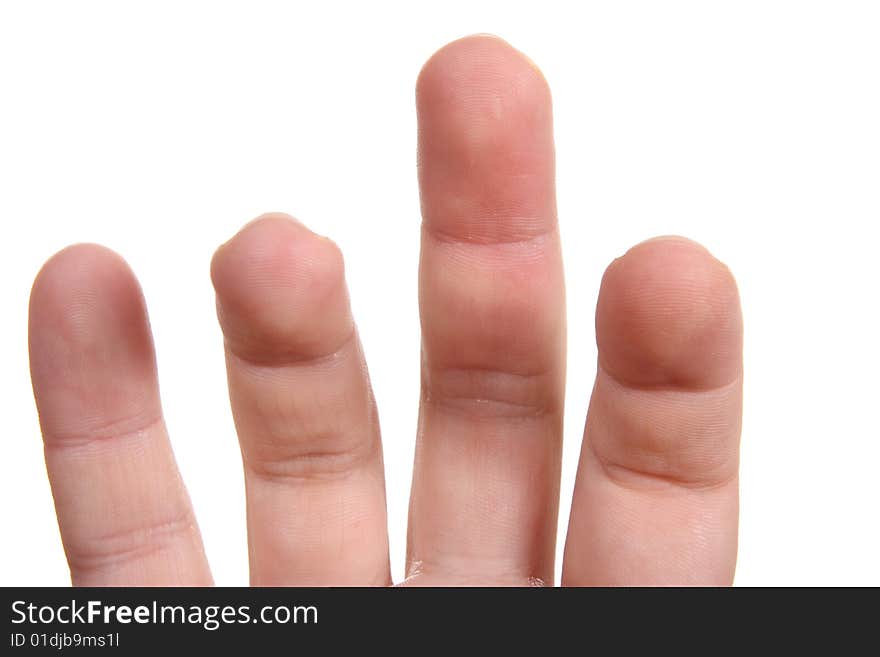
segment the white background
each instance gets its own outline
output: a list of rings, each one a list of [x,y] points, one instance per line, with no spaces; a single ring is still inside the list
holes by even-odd
[[[4,422],[0,460],[0,584],[49,585],[69,582],[45,473],[27,362],[26,317],[30,284],[41,263],[56,250],[75,241],[99,241],[119,251],[136,270],[147,297],[156,342],[165,411],[181,469],[188,484],[218,584],[247,583],[243,488],[237,444],[227,403],[222,347],[207,268],[212,251],[246,221],[267,210],[286,210],[340,243],[346,256],[348,281],[380,408],[385,450],[393,573],[401,579],[418,391],[417,259],[419,218],[415,171],[414,80],[423,61],[447,41],[474,32],[496,32],[530,55],[543,69],[554,91],[560,214],[569,297],[569,371],[561,529],[565,527],[583,421],[595,368],[593,314],[600,276],[606,264],[638,240],[675,232],[700,240],[733,269],[740,285],[746,329],[746,375],[738,584],[880,584],[878,365],[877,231],[880,209],[880,6],[875,2],[445,2],[428,3],[6,2],[0,6],[0,220],[4,229],[0,273],[0,391]]]

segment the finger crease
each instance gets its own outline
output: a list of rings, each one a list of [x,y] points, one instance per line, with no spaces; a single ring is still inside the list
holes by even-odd
[[[84,541],[85,545],[81,547],[67,547],[67,557],[71,570],[78,576],[84,573],[92,573],[115,568],[169,549],[178,541],[184,540],[194,532],[196,525],[194,517],[190,510],[185,510],[177,515],[161,521],[144,526],[107,533]]]

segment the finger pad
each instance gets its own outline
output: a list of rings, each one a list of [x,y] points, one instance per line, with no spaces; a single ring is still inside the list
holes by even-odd
[[[340,346],[351,334],[353,327],[349,314],[342,255],[335,243],[313,233],[291,218],[281,215],[267,215],[252,222],[218,250],[212,262],[211,273],[218,299],[218,314],[227,340],[231,342],[237,353],[259,360],[293,354],[303,358],[323,355]]]
[[[66,248],[48,260],[37,276],[32,289],[29,313],[29,338],[32,378],[46,437],[81,434],[121,422],[143,423],[159,415],[155,360],[143,297],[134,275],[121,257],[104,247],[84,244]]]
[[[551,98],[548,85],[538,68],[522,54],[500,39],[475,35],[446,45],[426,63],[417,82],[417,107],[419,115],[419,170],[422,193],[422,209],[426,224],[439,233],[476,242],[516,241],[547,232],[555,225],[555,204],[553,187],[554,165]]]
[[[718,388],[733,381],[741,374],[742,322],[736,284],[729,270],[700,245],[682,238],[661,238],[640,244],[610,265],[604,276],[597,309],[596,327],[601,366],[622,383],[635,386],[665,386],[690,389]]]

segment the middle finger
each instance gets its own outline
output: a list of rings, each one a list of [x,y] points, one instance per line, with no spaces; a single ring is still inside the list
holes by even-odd
[[[558,501],[565,358],[564,286],[554,192],[554,157],[550,94],[544,77],[526,57],[499,39],[479,36],[462,39],[441,49],[424,67],[416,87],[419,124],[419,175],[423,214],[420,274],[420,303],[423,338],[421,407],[410,512],[407,574],[416,582],[522,584],[535,579],[552,581]]]

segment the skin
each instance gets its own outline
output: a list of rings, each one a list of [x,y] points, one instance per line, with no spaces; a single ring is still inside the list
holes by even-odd
[[[476,35],[446,45],[425,64],[417,83],[419,181],[423,215],[419,277],[422,342],[421,400],[408,528],[407,585],[526,585],[553,584],[566,360],[565,296],[554,186],[554,153],[550,91],[536,65],[500,39]],[[599,358],[570,515],[562,574],[563,585],[731,584],[735,568],[738,512],[738,457],[742,396],[742,324],[736,285],[728,269],[697,243],[667,236],[638,244],[607,267],[595,315]],[[342,254],[334,243],[287,216],[272,213],[254,220],[217,250],[210,267],[223,331],[231,406],[241,447],[246,485],[251,582],[255,585],[390,585],[382,451],[375,404],[346,289]],[[32,288],[29,323],[32,379],[44,439],[47,468],[74,585],[209,585],[212,580],[186,489],[179,475],[162,417],[151,334],[139,285],[123,259],[102,246],[81,244],[64,249],[45,263]]]

